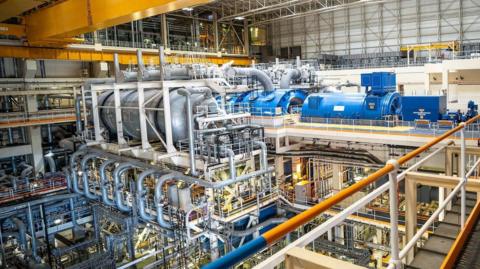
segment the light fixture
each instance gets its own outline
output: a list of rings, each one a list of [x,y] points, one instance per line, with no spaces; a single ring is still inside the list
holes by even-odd
[[[54,220],[54,224],[57,225],[61,224],[63,221],[63,220],[59,218]]]
[[[182,8],[183,11],[189,12],[193,11],[193,8],[189,7]]]
[[[246,17],[238,16],[233,19],[238,20],[244,20],[245,18]]]

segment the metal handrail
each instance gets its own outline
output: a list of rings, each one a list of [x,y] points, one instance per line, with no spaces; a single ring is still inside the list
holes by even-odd
[[[466,122],[448,131],[431,141],[396,160],[389,161],[386,165],[372,174],[356,183],[321,202],[307,210],[291,218],[287,221],[271,229],[253,240],[203,267],[204,269],[221,268],[227,268],[234,265],[253,254],[274,243],[289,233],[300,227],[302,225],[312,220],[323,212],[359,191],[368,185],[376,181],[385,175],[390,174],[390,192],[396,195],[397,171],[399,167],[440,142],[446,139],[458,131],[464,129],[466,125],[470,124],[480,119],[480,114]],[[397,227],[398,212],[391,212],[391,221]],[[398,206],[395,198],[390,200],[390,210],[398,210]],[[391,230],[391,239],[398,240],[398,231]],[[393,261],[398,261],[398,257],[392,257]],[[398,244],[391,243],[391,245],[398,248]],[[392,250],[392,252],[398,255],[398,250]],[[391,188],[395,188],[393,192]]]

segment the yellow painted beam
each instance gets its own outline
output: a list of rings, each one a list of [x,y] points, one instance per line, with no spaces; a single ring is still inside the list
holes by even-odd
[[[27,37],[29,42],[35,42],[47,40],[51,38],[65,38],[74,37],[81,34],[128,22],[169,12],[184,8],[213,2],[213,0],[108,0],[67,0],[40,10],[25,17]]]
[[[8,35],[15,36],[20,38],[25,37],[26,33],[25,32],[25,28],[23,25],[19,25],[9,24],[0,23],[0,35]]]
[[[0,57],[31,59],[43,59],[92,62],[99,61],[113,62],[113,58],[114,52],[95,51],[93,50],[85,50],[62,48],[44,48],[36,47],[14,46],[0,46]],[[166,61],[170,63],[212,63],[220,65],[228,62],[233,61],[235,65],[246,66],[251,64],[249,57],[232,57],[228,56],[218,57],[213,56],[195,57],[179,55],[166,55]],[[120,64],[137,64],[136,53],[132,52],[124,52],[118,51]],[[145,64],[159,64],[159,59],[158,54],[143,52],[143,59]]]

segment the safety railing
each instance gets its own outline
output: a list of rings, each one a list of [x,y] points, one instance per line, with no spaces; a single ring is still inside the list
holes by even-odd
[[[328,118],[306,117],[302,117],[298,114],[288,114],[281,116],[272,116],[270,115],[256,116],[252,114],[251,122],[265,127],[280,128],[293,128],[317,130],[351,132],[394,135],[411,136],[437,136],[445,133],[451,129],[437,123],[433,122],[428,126],[420,127],[413,121],[391,120],[376,120],[354,119],[340,119]],[[471,123],[465,130],[465,135],[467,139],[480,138],[480,123]],[[452,122],[452,126],[459,126],[457,123]],[[458,137],[460,134],[453,134]]]
[[[39,180],[32,179],[20,181],[16,186],[12,186],[7,188],[2,188],[0,185],[0,204],[3,203],[20,199],[27,197],[31,197],[46,194],[46,193],[64,189],[66,188],[66,182],[65,178],[62,174],[56,173],[54,174]]]
[[[466,178],[465,169],[465,144],[464,127],[480,119],[479,115],[446,132],[427,143],[396,160],[392,159],[383,167],[365,178],[297,215],[282,223],[242,246],[228,253],[224,256],[206,265],[203,269],[222,268],[228,268],[242,261],[248,257],[275,243],[294,230],[309,222],[335,205],[384,176],[389,175],[389,182],[384,184],[323,223],[304,236],[298,239],[259,264],[257,268],[273,268],[284,261],[286,253],[294,247],[304,247],[320,236],[341,223],[352,214],[358,211],[384,192],[389,191],[390,213],[390,223],[391,227],[390,236],[391,257],[390,262],[395,267],[399,268],[401,261],[399,247],[398,216],[398,204],[397,195],[399,182],[404,179],[407,173],[414,170],[448,146],[449,143],[437,149],[398,175],[399,168],[422,153],[460,131],[461,137],[462,156],[461,161],[462,178],[460,187],[462,196],[461,206],[462,226],[465,219],[465,187]]]
[[[56,109],[52,110],[47,110],[34,112],[5,113],[0,120],[0,126],[4,125],[13,124],[34,124],[37,122],[47,123],[50,121],[56,121],[54,122],[65,120],[70,121],[75,119],[75,113],[74,109]]]

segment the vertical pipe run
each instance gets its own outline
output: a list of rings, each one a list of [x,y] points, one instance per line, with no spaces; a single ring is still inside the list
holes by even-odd
[[[390,261],[394,264],[395,268],[400,268],[399,251],[399,241],[398,236],[399,238],[398,227],[398,201],[397,199],[398,191],[397,172],[400,166],[397,160],[390,160],[386,163],[393,165],[394,169],[389,173],[389,189],[390,211],[390,227],[391,225],[390,237],[391,257]]]
[[[31,239],[32,255],[35,260],[37,257],[37,247],[36,238],[35,229],[33,221],[33,215],[30,203],[28,203],[27,214],[29,226],[29,228],[31,235]]]
[[[460,125],[464,126],[463,127],[460,131],[461,137],[461,149],[460,172],[460,176],[463,183],[461,189],[461,228],[463,229],[465,225],[466,211],[466,182],[467,180],[465,175],[465,171],[466,151],[465,153],[466,146],[464,130],[465,128],[465,124],[463,121]]]
[[[196,176],[198,175],[197,170],[196,172],[195,155],[194,143],[193,124],[193,115],[191,97],[191,92],[184,88],[178,90],[179,94],[186,97],[186,104],[185,102],[187,113],[188,130],[189,146],[189,151],[190,163],[191,175]]]

